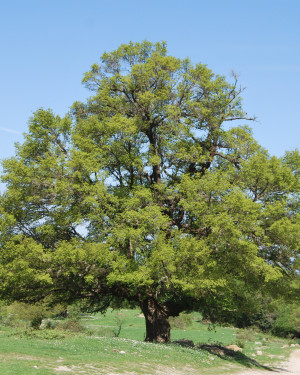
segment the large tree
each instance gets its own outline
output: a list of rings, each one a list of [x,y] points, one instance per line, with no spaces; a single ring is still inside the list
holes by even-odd
[[[89,309],[105,310],[113,299],[135,301],[144,313],[146,321],[146,340],[164,342],[171,340],[168,318],[188,309],[198,309],[212,319],[219,319],[254,308],[254,296],[270,293],[279,288],[286,288],[285,275],[293,276],[299,249],[299,152],[288,152],[284,158],[271,157],[253,138],[248,126],[232,126],[236,121],[251,120],[241,108],[241,90],[234,75],[231,83],[201,64],[193,65],[188,59],[182,60],[168,55],[165,44],[144,42],[122,45],[113,52],[103,54],[100,65],[94,64],[82,81],[93,93],[86,103],[74,103],[71,113],[62,119],[50,110],[39,109],[33,116],[23,144],[16,147],[16,156],[3,162],[3,180],[8,188],[1,198],[0,217],[0,273],[2,298],[31,302],[43,299],[53,302],[83,300]]]

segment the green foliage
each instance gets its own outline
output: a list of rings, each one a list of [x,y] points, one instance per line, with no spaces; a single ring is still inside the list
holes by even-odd
[[[172,340],[179,340],[185,338],[193,340],[196,346],[192,348],[175,345],[159,345],[142,342],[144,328],[141,324],[142,320],[139,316],[139,310],[125,310],[117,311],[109,309],[106,315],[98,314],[91,316],[86,315],[83,321],[86,325],[91,324],[87,331],[81,333],[55,329],[46,329],[36,330],[29,328],[24,331],[1,326],[0,335],[0,350],[2,358],[0,365],[1,373],[8,374],[17,373],[21,374],[46,373],[51,373],[60,366],[79,372],[111,372],[112,362],[116,373],[132,372],[137,373],[152,373],[164,367],[164,371],[174,373],[170,364],[183,374],[189,365],[189,371],[206,375],[232,373],[232,365],[240,371],[253,367],[258,368],[264,364],[278,367],[278,361],[285,361],[289,354],[291,349],[281,347],[288,343],[292,344],[290,340],[272,338],[263,334],[258,334],[254,331],[236,330],[231,327],[222,327],[216,326],[216,331],[208,331],[206,327],[198,321],[200,317],[198,313],[194,313],[192,325],[185,330],[177,329],[172,330]],[[110,337],[108,329],[114,326],[114,320],[116,316],[126,318],[119,338]],[[237,337],[243,337],[245,345],[241,354],[235,355],[227,350],[226,356],[226,345],[236,343]],[[257,341],[261,342],[263,354],[255,362],[253,356],[257,351]],[[202,345],[197,344],[201,338]],[[90,329],[94,330],[90,336]],[[126,352],[121,355],[120,351]]]
[[[58,321],[48,318],[43,320],[41,326],[40,324],[40,328],[43,328],[48,330],[51,329],[55,329],[57,327],[58,323]]]
[[[80,319],[82,315],[82,306],[80,306],[80,303],[76,302],[78,303],[73,303],[73,304],[67,307],[66,316],[71,319],[74,320],[80,320]]]
[[[272,333],[278,336],[283,337],[300,337],[300,309],[299,305],[286,304],[282,306],[277,312],[274,323],[272,329]]]
[[[84,326],[80,320],[75,318],[67,318],[67,319],[60,321],[57,326],[57,329],[69,331],[74,332],[83,332],[85,331],[85,327]]]
[[[253,328],[250,328],[246,329],[239,329],[236,335],[237,345],[241,347],[244,347],[246,342],[250,342],[254,340],[255,338],[256,333],[254,329]],[[243,343],[241,346],[237,344],[239,343]]]
[[[66,338],[66,337],[71,335],[70,333],[65,330],[51,329],[47,329],[37,330],[29,327],[27,329],[15,332],[15,334],[13,335],[23,338],[29,339],[48,340],[61,340]],[[74,332],[78,333],[78,330]]]
[[[283,158],[271,157],[253,138],[249,126],[227,126],[239,120],[253,120],[243,111],[237,77],[233,76],[229,83],[224,77],[216,75],[203,64],[193,65],[188,59],[182,60],[168,55],[165,43],[142,42],[122,45],[115,51],[104,53],[99,64],[93,65],[82,81],[93,93],[86,103],[74,103],[72,113],[62,118],[53,114],[51,110],[38,109],[29,121],[29,129],[23,144],[17,145],[15,157],[3,161],[3,180],[8,188],[0,199],[0,297],[10,301],[16,300],[34,302],[45,299],[50,306],[63,301],[69,305],[79,299],[88,311],[105,311],[110,304],[124,300],[141,305],[149,324],[148,314],[164,319],[167,328],[167,318],[188,309],[199,309],[213,321],[231,320],[237,313],[240,317],[251,304],[251,295],[260,289],[262,295],[281,293],[290,298],[299,292],[299,283],[294,282],[299,266],[300,223],[299,206],[299,151],[288,152]]]
[[[112,330],[112,331],[114,335],[114,337],[119,337],[122,329],[122,327],[124,323],[124,318],[120,317],[121,316],[116,316],[115,318],[115,322],[117,326],[117,328]]]
[[[182,313],[177,317],[170,317],[169,320],[171,327],[171,328],[184,329],[185,329],[191,326],[193,321],[193,314]]]
[[[21,321],[29,322],[30,326],[35,329],[39,328],[41,324],[43,319],[49,314],[45,306],[45,305],[37,303],[38,304],[28,304],[16,302],[11,305],[7,307],[7,324],[8,322],[12,325],[18,325],[18,322]]]
[[[7,308],[6,304],[2,301],[0,301],[0,322],[3,322],[7,315]]]

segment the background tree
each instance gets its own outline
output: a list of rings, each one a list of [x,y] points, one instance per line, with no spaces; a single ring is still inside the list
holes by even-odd
[[[142,42],[122,45],[115,51],[103,54],[100,65],[94,64],[82,81],[94,93],[86,103],[74,103],[71,114],[62,119],[48,110],[39,109],[30,120],[28,133],[22,145],[17,145],[16,156],[4,162],[3,180],[8,188],[1,198],[1,255],[0,259],[1,296],[12,300],[33,301],[44,299],[52,303],[83,299],[87,309],[105,310],[113,298],[138,302],[146,318],[146,341],[168,342],[170,338],[169,316],[176,316],[184,310],[197,309],[214,320],[221,320],[256,307],[251,295],[259,290],[262,295],[281,289],[288,290],[284,275],[294,276],[299,247],[299,152],[291,152],[281,159],[269,156],[252,137],[250,129],[245,126],[229,127],[235,120],[251,120],[242,109],[237,76],[231,84],[201,64],[193,65],[188,59],[182,60],[168,55],[165,43]]]

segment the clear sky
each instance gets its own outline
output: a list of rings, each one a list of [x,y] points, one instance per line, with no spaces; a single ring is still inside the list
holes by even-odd
[[[252,125],[256,139],[274,155],[281,156],[285,150],[299,148],[300,130],[300,0],[206,0],[158,0],[112,0],[12,0],[0,2],[0,80],[1,84],[0,99],[0,159],[13,156],[15,142],[22,142],[22,133],[27,131],[27,120],[38,107],[52,108],[56,114],[64,115],[75,100],[83,100],[91,94],[81,85],[82,75],[97,61],[104,51],[111,51],[126,42],[148,40],[154,42],[163,40],[167,41],[170,54],[182,58],[189,57],[195,63],[200,62],[206,64],[216,73],[228,76],[232,70],[240,75],[240,83],[247,88],[243,94],[245,111],[258,117],[258,122]]]

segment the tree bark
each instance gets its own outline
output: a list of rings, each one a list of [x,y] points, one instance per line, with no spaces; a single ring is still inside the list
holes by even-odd
[[[170,325],[168,321],[169,316],[168,311],[166,307],[158,303],[155,299],[151,298],[146,298],[148,299],[143,300],[140,304],[141,309],[145,317],[146,325],[146,336],[145,341],[151,342],[166,343],[170,342]]]

